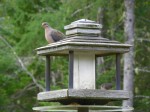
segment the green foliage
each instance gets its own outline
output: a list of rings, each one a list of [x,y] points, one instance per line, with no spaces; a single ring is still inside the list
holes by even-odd
[[[135,18],[136,16],[135,23],[135,96],[138,95],[140,96],[141,95],[146,97],[140,97],[135,98],[134,103],[134,104],[136,108],[134,109],[141,111],[149,112],[150,110],[149,106],[150,104],[150,99],[146,96],[150,96],[150,86],[149,81],[150,75],[150,60],[149,56],[150,52],[150,33],[149,25],[150,27],[150,22],[148,19],[150,15],[148,12],[149,9],[150,11],[150,6],[149,8],[150,3],[146,0],[142,1],[138,0],[135,5]]]
[[[52,89],[64,89],[68,88],[68,61],[67,57],[63,56],[65,57],[56,56],[58,57],[56,57],[53,59],[51,64],[54,65],[52,67],[52,71],[57,72],[58,72],[58,74],[63,74],[63,77],[60,75],[57,77],[56,85],[52,86]]]
[[[113,68],[110,70],[106,71],[102,74],[98,75],[96,79],[97,88],[100,89],[100,85],[104,83],[112,83],[113,85],[113,89],[115,89],[115,69]]]

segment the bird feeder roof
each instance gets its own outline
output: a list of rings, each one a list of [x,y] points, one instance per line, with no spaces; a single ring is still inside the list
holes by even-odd
[[[69,25],[65,26],[66,32],[66,38],[57,42],[53,43],[47,45],[36,49],[37,50],[37,54],[42,55],[65,55],[69,54],[69,51],[81,52],[85,52],[94,53],[99,56],[108,55],[112,54],[123,53],[128,52],[131,45],[127,44],[123,44],[117,41],[107,39],[100,36],[100,28],[102,28],[102,25],[98,24],[93,21],[84,19],[82,19],[72,23]]]

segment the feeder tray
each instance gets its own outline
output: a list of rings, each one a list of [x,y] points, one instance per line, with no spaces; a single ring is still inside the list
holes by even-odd
[[[51,91],[44,92],[40,92],[37,97],[39,101],[57,102],[61,102],[59,103],[67,105],[71,104],[88,105],[102,105],[106,104],[111,101],[124,100],[128,99],[130,96],[130,92],[121,90],[102,90],[96,89],[98,90],[86,89],[65,89],[61,90]]]
[[[90,110],[98,112],[116,112],[114,111],[118,112],[122,112],[121,111],[125,112],[129,112],[133,110],[133,109],[132,107],[128,107],[114,106],[106,106],[96,105],[98,106],[92,105],[85,105],[87,106],[83,105],[67,105],[65,106],[48,106],[38,107],[34,107],[33,110],[42,111],[60,111],[62,112],[66,111],[64,112],[68,111],[73,112],[78,112],[76,111],[81,112],[91,112]]]

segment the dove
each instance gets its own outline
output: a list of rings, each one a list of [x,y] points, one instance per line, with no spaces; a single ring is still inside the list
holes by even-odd
[[[108,90],[112,88],[112,83],[105,83],[101,85],[101,90]]]
[[[42,25],[42,26],[45,30],[45,38],[49,44],[50,43],[56,42],[64,38],[65,36],[63,33],[55,29],[52,28],[52,26],[51,28],[47,22],[43,22]]]

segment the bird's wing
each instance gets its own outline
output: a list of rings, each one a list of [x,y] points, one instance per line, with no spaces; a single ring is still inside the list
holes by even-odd
[[[59,31],[54,29],[53,31],[52,29],[51,35],[52,39],[56,42],[64,38],[64,34]]]

